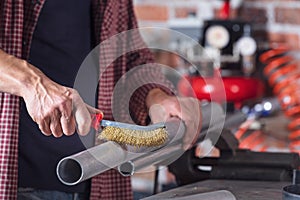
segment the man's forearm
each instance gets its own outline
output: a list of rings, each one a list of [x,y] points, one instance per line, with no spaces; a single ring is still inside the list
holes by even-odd
[[[89,132],[91,121],[91,113],[95,113],[102,112],[96,109],[88,108],[76,90],[59,84],[53,81],[44,74],[37,68],[25,61],[7,54],[0,49],[0,91],[16,95],[23,97],[28,112],[31,117],[38,125],[41,131],[46,135],[54,135],[55,137],[59,137],[63,135],[70,135],[74,133],[77,124],[78,133],[84,135]]]
[[[0,49],[0,75],[1,73],[0,80],[0,91],[12,94],[19,96],[24,96],[24,92],[31,89],[37,85],[45,75],[38,69],[30,64],[24,60],[19,59],[13,56],[6,53]]]

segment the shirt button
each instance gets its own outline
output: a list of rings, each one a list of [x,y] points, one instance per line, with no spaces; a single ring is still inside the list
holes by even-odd
[[[26,46],[27,46],[27,42],[25,41],[23,41],[23,45]]]

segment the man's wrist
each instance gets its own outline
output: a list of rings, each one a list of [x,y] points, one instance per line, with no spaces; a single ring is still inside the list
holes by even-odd
[[[153,88],[155,89],[150,90],[146,98],[146,104],[149,109],[152,105],[161,103],[163,100],[169,97],[169,95],[165,93],[165,92],[158,88]]]

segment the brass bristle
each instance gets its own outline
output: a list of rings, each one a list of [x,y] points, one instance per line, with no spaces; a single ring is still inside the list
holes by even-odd
[[[121,144],[126,144],[139,147],[144,146],[149,147],[158,146],[164,144],[168,137],[168,135],[165,128],[160,128],[149,131],[144,131],[127,129],[116,127],[110,126],[106,126],[102,131],[99,137],[102,139],[105,139],[110,141],[114,141]]]

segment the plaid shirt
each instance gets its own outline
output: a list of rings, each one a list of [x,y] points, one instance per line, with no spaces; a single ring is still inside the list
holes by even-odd
[[[40,12],[45,0],[21,0],[17,1],[11,0],[0,0],[0,48],[6,52],[19,58],[26,59],[28,58],[33,33]],[[18,132],[19,110],[19,97],[4,93],[0,93],[0,142],[1,146],[0,151],[0,199],[8,200],[16,199],[17,190],[18,160]],[[93,29],[95,37],[96,45],[105,40],[120,32],[136,28],[137,24],[134,14],[132,2],[129,0],[92,0],[92,13],[94,25]],[[152,62],[152,57],[147,49],[141,49],[129,54],[123,55],[113,62],[102,76],[99,85],[98,107],[105,112],[105,116],[112,119],[111,100],[112,92],[115,84],[122,75],[132,67],[146,63]],[[132,199],[132,195],[130,178],[123,177],[113,170],[108,171],[93,178],[91,190],[90,199],[122,199],[120,200]],[[147,116],[147,112],[145,104],[145,98],[149,90],[155,86],[149,84],[140,89],[132,96],[134,97],[130,104],[133,119],[140,124],[145,124]],[[110,50],[109,53],[105,52],[100,52],[100,67],[103,60],[111,58],[115,52]],[[143,45],[139,35],[131,39],[134,45]],[[153,77],[162,80],[162,76],[156,73]],[[105,84],[105,88],[100,86]]]

